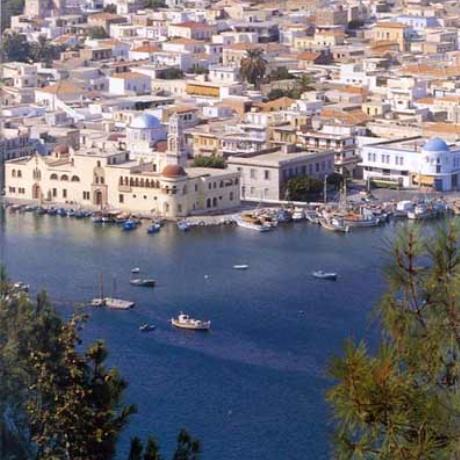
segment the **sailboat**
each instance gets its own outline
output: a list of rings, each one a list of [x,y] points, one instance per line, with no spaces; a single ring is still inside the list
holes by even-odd
[[[99,297],[93,298],[90,303],[90,306],[97,307],[105,307],[113,309],[126,310],[134,307],[135,302],[127,300],[120,299],[113,297],[104,297],[104,282],[103,275],[104,274],[100,273],[99,282],[99,286],[100,290]],[[115,295],[116,289],[116,279],[114,276],[113,281],[113,295]]]

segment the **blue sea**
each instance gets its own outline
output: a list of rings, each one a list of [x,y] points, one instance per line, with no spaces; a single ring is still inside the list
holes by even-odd
[[[338,353],[346,337],[376,339],[378,327],[372,315],[374,306],[385,289],[383,269],[389,258],[389,246],[399,224],[341,234],[330,233],[316,226],[303,223],[280,226],[273,232],[261,234],[237,227],[199,227],[184,234],[170,224],[154,235],[146,235],[146,225],[132,232],[124,232],[118,227],[59,217],[4,213],[0,229],[0,254],[12,279],[30,283],[33,291],[44,288],[65,316],[98,294],[99,274],[103,272],[105,292],[137,302],[132,311],[88,310],[90,317],[83,334],[85,343],[102,338],[110,349],[109,364],[117,367],[129,383],[125,396],[126,402],[137,404],[138,412],[122,435],[118,458],[125,459],[130,437],[154,434],[168,457],[180,428],[185,427],[203,443],[203,460],[272,459],[297,460],[330,458],[331,415],[324,399],[325,393],[332,383],[327,376],[327,366],[331,356]],[[173,330],[168,320],[181,311],[213,322],[209,334]],[[130,287],[131,267],[141,267],[143,276],[157,278],[158,286],[152,289]],[[337,282],[315,280],[310,273],[317,269],[337,271],[340,275]],[[153,333],[140,333],[138,329],[142,323],[153,323],[158,327]],[[233,270],[233,264],[249,264],[247,271]]]

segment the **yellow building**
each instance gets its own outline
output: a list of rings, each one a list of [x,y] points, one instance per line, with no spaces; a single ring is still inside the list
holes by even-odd
[[[183,138],[177,116],[172,116],[170,121],[166,152],[152,152],[150,158],[145,155],[137,155],[122,148],[112,149],[93,148],[75,151],[64,145],[58,146],[51,156],[35,156],[7,161],[5,165],[5,187],[7,199],[32,201],[46,205],[54,205],[65,204],[77,207],[127,211],[172,218],[212,211],[223,211],[239,206],[240,202],[239,187],[239,172],[207,168],[185,168],[185,160]]]
[[[406,51],[408,46],[407,36],[410,29],[405,25],[397,22],[380,22],[375,25],[373,39],[375,43],[382,42],[392,42],[397,43],[400,51]]]

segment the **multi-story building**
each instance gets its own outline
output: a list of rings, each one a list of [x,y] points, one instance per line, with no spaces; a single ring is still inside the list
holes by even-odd
[[[447,191],[459,189],[460,181],[460,144],[449,145],[439,137],[428,140],[422,137],[416,137],[393,140],[362,146],[361,163],[364,179],[377,182],[391,183],[403,187],[429,187],[439,191]]]
[[[29,157],[35,151],[37,143],[36,141],[31,139],[28,133],[15,129],[3,128],[0,137],[0,193],[4,190],[5,180],[4,181],[5,162],[17,158]]]
[[[241,199],[247,201],[276,201],[286,199],[286,185],[289,179],[301,176],[309,176],[321,179],[334,171],[334,152],[317,152],[296,151],[293,146],[283,146],[281,150],[274,149],[267,153],[256,153],[235,157],[229,157],[228,162],[228,170],[241,173],[240,186]]]
[[[186,158],[182,130],[178,117],[174,116],[170,120],[166,151],[152,152],[150,159],[145,156],[130,152],[121,145],[103,148],[91,147],[75,151],[64,145],[58,146],[52,155],[46,157],[36,156],[10,160],[6,162],[6,195],[8,199],[30,200],[42,203],[69,204],[92,208],[117,209],[148,214],[157,214],[167,217],[173,218],[201,212],[222,211],[236,207],[240,204],[239,191],[239,173],[231,170],[222,170],[207,168],[186,168]]]

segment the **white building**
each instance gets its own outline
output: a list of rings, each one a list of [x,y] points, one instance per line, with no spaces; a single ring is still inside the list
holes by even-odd
[[[391,183],[404,187],[431,187],[438,191],[448,191],[458,189],[460,182],[459,178],[460,172],[460,144],[449,145],[443,140],[439,138],[434,138],[428,141],[421,137],[408,138],[383,142],[362,146],[362,157],[363,177],[376,182]]]
[[[151,79],[149,76],[135,72],[114,73],[109,79],[109,92],[116,95],[145,94],[149,94],[151,91]]]

